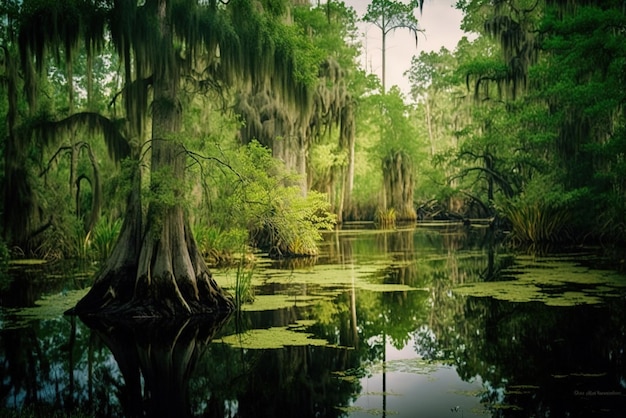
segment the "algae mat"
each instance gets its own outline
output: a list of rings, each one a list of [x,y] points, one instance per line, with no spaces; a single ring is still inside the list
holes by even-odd
[[[21,308],[12,308],[4,309],[0,317],[1,329],[15,329],[24,327],[28,325],[30,321],[54,319],[62,316],[65,311],[75,306],[78,301],[88,292],[89,288],[77,290],[68,291],[44,296],[34,304],[36,306]]]
[[[535,258],[526,256],[516,258],[516,263],[510,270],[503,270],[502,277],[506,277],[511,280],[471,283],[454,288],[454,292],[461,295],[476,297],[490,297],[511,302],[540,302],[552,306],[571,306],[585,304],[597,304],[602,303],[608,298],[620,296],[626,292],[626,276],[613,271],[595,269],[583,266],[576,260],[568,257],[549,257]]]
[[[313,334],[303,331],[315,323],[312,321],[300,320],[289,326],[283,327],[273,327],[266,329],[253,329],[243,333],[230,335],[224,337],[220,340],[215,341],[237,347],[247,349],[276,349],[283,348],[287,346],[336,346],[331,344],[325,339],[314,338]]]
[[[251,283],[253,287],[268,285],[302,285],[313,286],[323,289],[353,288],[378,292],[388,292],[426,290],[400,284],[382,283],[384,268],[398,266],[402,264],[385,261],[354,265],[340,267],[333,265],[316,265],[306,269],[290,270],[263,268],[253,273]],[[213,277],[221,287],[233,290],[236,280],[236,272],[232,270],[214,270]]]

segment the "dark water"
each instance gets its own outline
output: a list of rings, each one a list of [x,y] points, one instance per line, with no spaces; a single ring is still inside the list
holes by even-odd
[[[626,277],[596,268],[603,260],[590,251],[538,257],[508,254],[482,229],[423,227],[393,232],[354,230],[327,234],[318,259],[276,262],[260,259],[252,274],[256,300],[237,315],[210,320],[136,323],[110,322],[86,322],[60,314],[89,284],[89,276],[77,269],[59,274],[55,266],[18,266],[0,284],[0,416],[9,416],[19,409],[32,415],[123,416],[282,417],[499,417],[626,416],[626,393]],[[497,288],[491,296],[466,291],[472,283],[510,283],[530,277],[536,278],[511,292]],[[226,287],[234,287],[236,271],[215,271],[216,279]]]

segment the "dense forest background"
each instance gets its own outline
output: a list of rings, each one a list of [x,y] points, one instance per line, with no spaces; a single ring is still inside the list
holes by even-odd
[[[458,0],[456,7],[464,11],[463,29],[473,36],[461,39],[455,49],[420,54],[419,41],[407,76],[412,87],[409,98],[359,66],[359,20],[382,30],[411,30],[419,40],[419,10],[429,3],[371,0],[367,15],[359,16],[341,1],[271,0],[192,1],[50,0],[5,0],[0,6],[0,98],[3,200],[1,204],[3,257],[108,259],[131,206],[144,216],[161,208],[182,204],[200,254],[219,262],[251,247],[259,247],[278,255],[315,254],[319,230],[349,221],[375,221],[382,227],[424,219],[488,219],[512,232],[511,239],[519,243],[557,243],[623,242],[626,235],[626,139],[624,101],[626,97],[626,11],[621,0]],[[185,177],[155,167],[154,113],[170,111],[158,99],[155,72],[170,76],[175,68],[176,107],[182,109],[169,138],[184,157]],[[168,59],[158,63],[159,47],[148,37],[153,20],[141,18],[150,7],[167,4],[175,43]],[[254,60],[269,50],[272,60]]]

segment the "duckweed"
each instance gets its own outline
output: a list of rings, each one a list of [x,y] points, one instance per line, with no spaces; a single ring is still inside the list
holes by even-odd
[[[540,302],[550,306],[571,306],[585,304],[599,304],[604,302],[606,298],[618,296],[626,289],[626,277],[615,272],[606,270],[598,270],[582,266],[574,261],[555,257],[539,259],[527,257],[520,257],[513,269],[503,271],[503,275],[512,279],[507,281],[479,282],[462,285],[454,289],[455,293],[462,295],[476,297],[488,297],[511,302]]]
[[[248,349],[276,349],[283,348],[287,346],[330,346],[329,342],[325,339],[313,338],[313,334],[300,331],[306,324],[301,324],[297,321],[295,325],[286,327],[274,327],[266,329],[255,329],[239,334],[230,335],[222,338],[220,342],[236,347]]]

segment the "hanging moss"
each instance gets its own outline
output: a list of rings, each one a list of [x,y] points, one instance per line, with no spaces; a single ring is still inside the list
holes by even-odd
[[[501,49],[505,65],[505,72],[496,71],[482,72],[475,75],[476,79],[474,91],[476,99],[480,98],[477,94],[482,93],[484,98],[489,98],[489,84],[495,84],[498,91],[498,97],[509,97],[514,100],[529,87],[529,68],[538,61],[540,46],[537,29],[540,13],[538,6],[539,2],[527,8],[517,7],[507,2],[496,2],[493,9],[493,16],[485,20],[483,27],[486,33],[496,39]]]
[[[42,144],[47,145],[58,143],[62,138],[66,138],[69,133],[79,128],[86,128],[90,134],[94,134],[99,133],[103,135],[110,156],[114,161],[119,162],[130,155],[130,146],[127,140],[120,133],[123,121],[115,121],[93,112],[79,112],[59,121],[49,120],[45,115],[34,123],[30,128],[40,140]]]
[[[286,1],[267,3],[248,0],[232,0],[228,2],[187,0],[97,2],[86,0],[53,1],[25,0],[19,35],[20,57],[31,114],[37,114],[37,77],[45,77],[46,60],[50,54],[59,62],[64,61],[70,79],[68,83],[70,102],[73,91],[71,76],[74,49],[84,40],[89,55],[106,42],[111,41],[122,63],[124,83],[122,90],[111,103],[115,105],[122,99],[124,116],[128,123],[128,137],[144,140],[148,117],[152,116],[154,140],[151,144],[153,169],[158,172],[158,164],[174,166],[173,172],[179,179],[183,177],[184,155],[178,146],[167,146],[163,140],[176,136],[181,118],[180,85],[189,78],[208,86],[227,84],[248,87],[248,91],[272,99],[263,103],[263,111],[275,119],[261,127],[280,132],[299,126],[297,132],[286,132],[285,138],[295,139],[298,149],[305,143],[302,126],[293,122],[310,110],[312,89],[317,79],[320,53],[295,26],[285,24]],[[212,282],[191,235],[185,232],[186,220],[180,199],[173,207],[162,230],[173,231],[161,241],[154,238],[151,229],[159,229],[158,221],[143,223],[140,194],[141,184],[137,179],[130,196],[127,216],[116,247],[90,292],[72,313],[106,310],[154,315],[179,313],[190,314],[192,309],[204,312],[228,307],[228,299]],[[42,143],[55,141],[63,131],[81,124],[104,133],[111,152],[117,157],[128,154],[127,146],[115,132],[111,121],[94,114],[80,113],[58,122],[40,121],[33,125]],[[156,275],[162,285],[159,289],[149,277],[155,265],[161,269]],[[180,281],[192,302],[188,302],[177,287]],[[181,262],[172,267],[169,257]],[[172,106],[162,106],[165,97]]]

